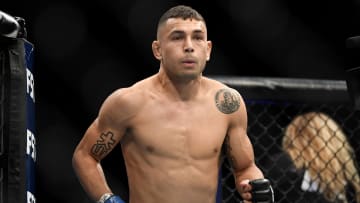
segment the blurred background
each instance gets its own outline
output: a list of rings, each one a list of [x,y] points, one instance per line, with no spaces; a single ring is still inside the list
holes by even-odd
[[[191,6],[200,12],[207,22],[209,39],[213,41],[213,52],[204,75],[304,78],[346,80],[346,70],[350,68],[346,60],[345,40],[349,37],[360,35],[360,0],[339,1],[309,0],[278,1],[258,0],[169,1],[151,0],[97,0],[80,2],[67,0],[39,0],[37,1],[1,1],[0,10],[14,16],[19,16],[25,18],[28,35],[27,39],[35,46],[35,78],[37,138],[37,188],[36,195],[38,203],[51,202],[90,202],[73,173],[71,159],[73,151],[86,129],[95,117],[102,102],[111,92],[118,88],[127,86],[157,72],[159,67],[158,62],[152,55],[151,44],[155,38],[157,22],[162,13],[172,6],[179,4],[185,4]],[[126,179],[120,151],[118,147],[103,163],[105,172],[115,192],[127,196]]]

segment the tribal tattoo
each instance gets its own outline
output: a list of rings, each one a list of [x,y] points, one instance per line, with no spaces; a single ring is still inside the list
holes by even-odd
[[[237,111],[240,106],[240,97],[236,92],[229,89],[220,89],[220,90],[216,92],[215,98],[215,102],[217,107],[222,113],[226,114],[230,114],[236,111]]]
[[[101,157],[105,154],[110,151],[115,144],[114,134],[110,131],[106,132],[108,133],[101,133],[100,137],[93,146],[91,150],[92,154],[96,156]]]
[[[225,141],[226,147],[225,145],[226,149],[226,153],[228,160],[230,163],[233,169],[236,170],[238,165],[235,158],[232,153],[233,153],[232,150],[232,148],[230,144],[230,137],[228,136],[226,136]]]

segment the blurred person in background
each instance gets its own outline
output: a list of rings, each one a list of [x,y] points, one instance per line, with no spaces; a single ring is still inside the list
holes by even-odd
[[[350,198],[355,199],[357,203],[360,203],[360,180],[355,155],[353,150],[340,126],[332,118],[325,114],[320,112],[309,112],[296,116],[287,127],[282,142],[282,148],[290,157],[297,171],[303,171],[302,175],[301,190],[308,193],[319,193],[326,201],[334,203],[346,203],[350,202]]]

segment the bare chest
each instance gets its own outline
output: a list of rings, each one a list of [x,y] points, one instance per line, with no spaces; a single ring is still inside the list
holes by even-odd
[[[210,104],[196,105],[190,106],[175,104],[169,104],[155,105],[146,106],[135,118],[131,130],[131,134],[134,144],[138,148],[160,156],[166,156],[174,158],[182,158],[186,157],[194,159],[204,159],[217,156],[220,152],[223,141],[227,131],[227,124],[225,115],[217,111],[216,107]]]

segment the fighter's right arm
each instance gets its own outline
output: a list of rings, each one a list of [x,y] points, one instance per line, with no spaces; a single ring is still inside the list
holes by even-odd
[[[86,131],[82,139],[76,148],[74,152],[72,161],[75,172],[81,184],[91,199],[95,201],[99,200],[102,195],[106,193],[112,193],[106,181],[100,162],[106,155],[108,155],[119,142],[124,135],[128,124],[129,114],[129,110],[126,99],[124,99],[124,94],[123,90],[118,90],[108,97],[104,102],[99,112],[98,116]]]

